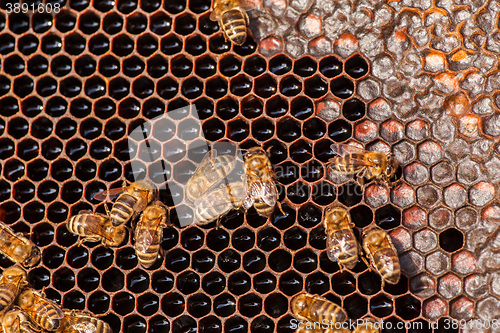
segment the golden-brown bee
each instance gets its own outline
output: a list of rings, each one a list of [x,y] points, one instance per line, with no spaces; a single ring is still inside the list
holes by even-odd
[[[349,269],[355,268],[358,258],[359,245],[351,227],[355,225],[351,221],[350,216],[347,210],[341,207],[330,206],[325,212],[324,225],[327,238],[327,254],[329,259],[333,261],[337,261],[341,270],[345,267]]]
[[[194,214],[196,223],[203,225],[218,219],[226,214],[231,210],[240,208],[247,193],[246,185],[242,182],[233,182],[215,189],[202,196],[202,197],[195,202],[195,209]]]
[[[323,333],[326,331],[322,328],[316,328],[314,327],[314,323],[308,322],[302,323],[303,326],[298,328],[295,333]],[[320,324],[315,324],[317,325],[321,324],[319,323]]]
[[[2,274],[2,276],[0,279],[0,312],[2,312],[9,308],[14,301],[18,294],[21,288],[28,284],[26,280],[27,276],[25,271],[19,267],[14,266],[5,269]]]
[[[363,248],[373,267],[380,275],[383,283],[385,281],[391,284],[398,284],[401,274],[398,254],[389,235],[383,229],[374,226],[364,231],[362,235],[363,241]]]
[[[53,302],[47,299],[37,291],[32,289],[25,289],[19,296],[17,300],[17,304],[28,316],[35,324],[46,330],[52,331],[58,329],[64,317],[64,314],[60,307]]]
[[[249,19],[245,10],[249,10],[254,6],[244,0],[215,0],[214,7],[210,16],[210,20],[218,22],[226,37],[233,43],[237,45],[242,45],[245,41],[247,37],[247,27],[249,23]]]
[[[202,197],[205,193],[225,179],[235,167],[237,161],[235,157],[228,155],[223,155],[212,157],[209,151],[203,159],[189,180],[186,185],[186,196],[189,201],[193,203]]]
[[[356,327],[356,329],[352,332],[355,333],[380,333],[380,325],[373,318],[367,317],[368,318],[364,318],[364,322]]]
[[[160,201],[155,201],[144,210],[135,228],[135,232],[134,236],[135,242],[134,247],[136,251],[139,261],[143,267],[148,268],[154,264],[158,255],[164,227],[167,227],[167,209]]]
[[[308,321],[315,323],[321,323],[325,321],[330,325],[339,322],[343,322],[347,320],[347,314],[344,309],[332,302],[318,295],[314,295],[304,292],[292,298],[290,307],[293,315],[299,320]]]
[[[278,191],[275,182],[275,177],[271,163],[264,150],[258,147],[249,148],[245,156],[245,172],[247,183],[248,193],[243,204],[243,209],[247,210],[253,205],[259,215],[265,217],[269,217],[272,213],[276,204],[278,204],[281,211],[281,206],[277,200],[278,196]]]
[[[40,331],[30,320],[26,313],[17,307],[15,307],[10,310],[6,312],[2,319],[2,327],[4,333],[32,333]]]
[[[397,170],[398,165],[393,157],[380,152],[372,152],[351,145],[343,144],[333,144],[331,147],[333,152],[337,154],[334,158],[330,159],[329,168],[335,171],[343,174],[356,175],[358,182],[363,185],[365,179],[370,180],[384,181],[385,182],[390,183]]]
[[[63,310],[64,316],[59,327],[56,332],[59,333],[112,333],[110,326],[105,322],[91,315],[81,311],[67,310]]]
[[[120,189],[114,189],[97,193],[94,198],[98,200],[104,200],[108,195],[112,196],[120,193],[116,199],[109,214],[110,220],[113,226],[118,226],[126,223],[144,210],[150,202],[151,202],[157,197],[157,190],[153,184],[143,180],[138,181],[133,183]]]
[[[40,261],[41,257],[40,250],[29,240],[20,233],[15,233],[11,228],[0,222],[0,252],[13,262],[22,264],[25,267],[32,267]]]
[[[123,243],[127,234],[126,226],[122,225],[115,227],[110,223],[110,218],[106,215],[98,213],[93,213],[89,211],[83,211],[69,219],[66,224],[68,230],[83,237],[82,242],[90,241],[92,242],[101,241],[104,246],[116,247]]]

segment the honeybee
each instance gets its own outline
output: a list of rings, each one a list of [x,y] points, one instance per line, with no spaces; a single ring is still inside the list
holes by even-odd
[[[195,201],[199,199],[210,189],[215,186],[227,177],[227,176],[234,168],[237,162],[235,157],[228,155],[221,155],[212,158],[210,151],[205,156],[189,180],[186,185],[186,196],[189,201],[194,203]]]
[[[356,175],[358,183],[363,185],[365,179],[385,182],[390,183],[396,172],[398,165],[393,157],[380,152],[372,152],[353,146],[345,144],[333,144],[331,147],[334,153],[338,155],[330,159],[329,168],[335,171],[343,174]]]
[[[161,202],[155,201],[144,210],[135,228],[135,233],[134,237],[135,241],[134,247],[136,251],[139,261],[143,267],[148,268],[154,264],[157,258],[160,247],[164,227],[167,227],[167,209]]]
[[[126,227],[122,225],[115,227],[110,223],[110,218],[106,215],[98,213],[93,213],[89,211],[83,211],[68,220],[66,224],[69,231],[83,237],[81,242],[91,241],[92,242],[101,241],[103,245],[111,247],[116,247],[123,243],[127,234]]]
[[[9,308],[17,296],[21,288],[27,284],[26,280],[27,276],[25,271],[19,267],[14,266],[5,269],[2,274],[2,276],[0,279],[0,312],[2,312]]]
[[[389,235],[381,228],[374,226],[364,231],[362,235],[363,241],[363,248],[373,267],[382,277],[382,285],[385,281],[391,284],[398,284],[401,274],[398,254]]]
[[[242,182],[233,182],[215,189],[206,194],[195,202],[195,209],[194,213],[195,219],[200,225],[205,225],[225,215],[232,209],[238,209],[240,208],[247,193],[246,185]]]
[[[363,323],[357,326],[353,333],[380,333],[380,326],[373,318],[367,317],[369,318],[365,318]]]
[[[245,0],[215,0],[214,7],[210,16],[210,20],[218,22],[226,37],[233,43],[237,45],[241,45],[246,41],[247,35],[247,27],[249,23],[249,19],[246,10],[250,9],[254,6]]]
[[[97,193],[94,198],[98,200],[104,200],[109,195],[113,196],[120,193],[113,205],[111,211],[107,213],[113,226],[118,226],[126,223],[133,218],[147,207],[147,205],[155,199],[157,195],[157,190],[153,184],[143,180],[139,180],[128,186],[125,186],[120,189],[114,189]],[[106,204],[105,207],[107,209]]]
[[[29,240],[20,233],[15,233],[11,228],[0,222],[0,252],[13,262],[22,264],[25,267],[31,267],[37,264],[41,258],[40,250]]]
[[[343,322],[347,320],[347,315],[344,309],[332,302],[318,295],[314,295],[304,292],[292,298],[290,307],[293,315],[298,319],[304,321],[317,322],[321,323],[325,321],[329,323],[329,325],[339,322]]]
[[[2,328],[4,333],[30,333],[39,332],[39,329],[34,326],[25,312],[18,308],[14,307],[5,314],[2,319]]]
[[[342,271],[344,267],[350,269],[354,268],[357,262],[359,246],[352,229],[354,225],[351,221],[350,216],[347,210],[340,207],[330,206],[325,212],[324,225],[327,238],[327,252],[328,258],[332,261],[337,261]]]
[[[53,302],[47,299],[37,291],[32,289],[25,289],[19,296],[17,300],[17,304],[35,324],[46,330],[52,331],[58,329],[64,316],[63,311]]]
[[[59,327],[56,332],[59,333],[112,333],[110,326],[105,322],[91,315],[81,311],[67,310],[63,310],[64,316]]]
[[[277,202],[278,192],[275,182],[275,177],[270,160],[262,149],[258,147],[249,148],[245,156],[245,172],[247,183],[248,193],[243,204],[243,209],[247,210],[253,205],[259,215],[265,217],[269,217],[272,213],[277,203],[282,211],[281,205]]]

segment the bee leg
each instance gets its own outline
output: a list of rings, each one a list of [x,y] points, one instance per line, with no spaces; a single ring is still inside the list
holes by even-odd
[[[104,203],[104,207],[107,215],[110,216],[110,213],[107,203]]]
[[[277,202],[278,207],[282,214],[285,215],[287,214],[283,211],[283,210],[282,206],[280,202]]]
[[[216,229],[217,231],[219,227],[221,222],[221,220],[220,216],[217,220],[216,225]]]

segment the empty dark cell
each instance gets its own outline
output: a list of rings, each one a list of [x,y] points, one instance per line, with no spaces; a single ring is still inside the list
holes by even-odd
[[[268,98],[277,93],[277,84],[275,80],[270,75],[266,74],[260,77],[255,79],[254,89],[256,94],[261,97],[264,98]]]
[[[37,97],[33,96],[23,100],[21,104],[21,110],[23,114],[27,117],[33,118],[35,117],[43,111],[43,104],[41,100]],[[33,135],[38,138],[33,132],[34,132],[34,127],[32,124],[32,135]],[[3,128],[2,127],[2,132],[3,132]],[[4,123],[3,127],[5,127]]]
[[[184,14],[175,18],[174,25],[174,30],[181,35],[188,35],[192,33],[196,28],[196,20],[193,16],[188,14]]]
[[[43,223],[41,224],[37,224],[33,229],[33,233],[32,240],[34,244],[41,247],[45,246],[49,244],[53,241],[54,237],[54,227],[47,223]]]
[[[255,55],[245,60],[244,69],[245,72],[250,75],[254,77],[258,76],[266,71],[267,65],[266,60],[262,57],[258,55]]]
[[[84,138],[90,140],[94,139],[100,136],[102,130],[102,126],[101,122],[94,118],[88,118],[81,122],[80,127],[80,135]]]
[[[203,56],[195,60],[195,73],[199,76],[205,78],[209,77],[215,74],[216,72],[217,63],[214,59],[207,55],[208,56]]]
[[[227,280],[227,287],[229,291],[230,292],[235,295],[242,295],[248,291],[249,291],[252,285],[252,281],[250,277],[247,273],[243,272],[239,272],[232,274]]]
[[[290,156],[293,160],[295,162],[302,163],[312,158],[312,145],[308,142],[304,140],[298,140],[290,146],[289,150]]]
[[[247,122],[242,119],[237,119],[228,123],[227,132],[227,136],[230,140],[239,142],[243,140],[248,137],[249,133],[249,126]]]
[[[337,195],[337,190],[336,186],[332,185],[332,184],[325,181],[321,181],[320,183],[314,185],[313,188],[312,198],[315,203],[321,205],[328,205],[332,203],[336,199]]]
[[[96,291],[88,298],[87,305],[87,309],[94,313],[95,314],[100,314],[104,313],[109,310],[110,300],[110,296],[102,291]]]
[[[74,309],[81,310],[85,309],[85,296],[80,292],[76,290],[74,290],[65,294],[62,301],[62,306],[67,309]]]
[[[286,142],[291,142],[297,140],[301,135],[301,127],[299,122],[291,118],[285,118],[287,119],[280,120],[277,125],[277,134],[280,139]]]
[[[375,215],[375,223],[382,228],[388,230],[396,227],[400,225],[401,219],[401,213],[399,209],[394,206],[390,205],[386,205],[376,210]]]
[[[22,98],[26,97],[28,95],[33,91],[34,87],[34,83],[32,79],[30,77],[26,76],[22,76],[20,77],[15,79],[13,83],[13,92],[18,96]]]
[[[37,195],[42,201],[46,202],[50,202],[56,199],[58,194],[59,188],[59,184],[58,186],[55,182],[48,180],[43,182],[38,186],[37,191]]]
[[[63,203],[59,202],[55,202],[50,205],[47,209],[47,218],[48,218],[50,222],[56,223],[60,223],[66,221],[68,217],[69,212],[69,208]]]
[[[158,293],[164,293],[169,291],[173,288],[174,282],[174,277],[171,273],[164,271],[158,271],[153,274],[153,275],[151,279],[151,286],[154,291]]]
[[[204,240],[204,235],[203,233],[200,229],[193,227],[184,230],[181,234],[181,243],[185,249],[189,250],[190,251],[194,251],[200,248],[203,244]]]
[[[22,13],[18,13],[20,14],[10,14],[9,17],[9,23],[8,25],[10,30],[15,34],[21,34],[25,32],[29,29],[30,23],[29,16]]]
[[[50,77],[44,77],[40,79],[39,79],[36,85],[36,89],[37,93],[41,96],[46,97],[53,95],[57,92],[58,84],[56,80]]]
[[[285,294],[285,295],[292,296],[298,293],[303,290],[303,286],[304,284],[302,275],[301,275],[294,271],[289,271],[281,275],[279,282],[279,290]]]
[[[166,34],[170,31],[172,24],[172,20],[170,16],[165,14],[165,13],[160,12],[151,16],[149,20],[149,26],[151,31],[156,34],[162,36]],[[145,2],[141,2],[141,4],[143,3]]]
[[[130,247],[126,247],[126,248],[119,249],[116,253],[116,263],[121,269],[128,270],[133,268],[137,266],[138,262],[137,256],[134,249]]]
[[[135,300],[134,296],[126,292],[121,292],[113,296],[112,303],[112,307],[114,311],[120,315],[125,315],[130,313],[134,310],[135,306]]]
[[[0,115],[4,116],[5,117],[9,117],[19,112],[19,105],[17,100],[13,97],[6,97],[0,100]]]
[[[207,49],[206,42],[200,35],[195,35],[187,38],[185,45],[185,50],[190,54],[194,56],[198,56],[204,53]]]
[[[71,55],[76,55],[80,54],[85,50],[86,40],[86,39],[79,34],[77,33],[73,33],[65,37],[64,48],[67,53]],[[97,40],[93,41],[92,47],[93,46]],[[61,45],[59,45],[60,49]],[[43,39],[42,42],[43,44]]]
[[[103,25],[103,29],[107,34],[112,35],[118,33],[122,30],[123,26],[123,17],[120,15],[116,13],[110,13],[104,17],[102,27]]]
[[[337,142],[341,142],[347,140],[351,137],[352,133],[352,125],[348,122],[342,119],[339,119],[329,124],[328,129],[328,134],[331,139]]]
[[[59,90],[62,95],[66,97],[74,97],[78,95],[82,90],[82,83],[78,78],[74,77],[68,77],[61,81],[61,83],[59,86]]]
[[[233,50],[239,55],[243,57],[247,57],[253,53],[257,50],[257,45],[255,41],[250,37],[252,36],[248,36],[244,43],[241,45],[233,45]]]
[[[359,55],[355,55],[347,60],[345,63],[345,72],[350,76],[356,79],[361,77],[368,73],[369,69],[368,62]]]
[[[236,302],[235,298],[231,295],[227,293],[223,293],[215,298],[214,301],[213,306],[213,310],[216,315],[222,317],[227,317],[233,314],[236,310]]]
[[[123,57],[129,55],[134,49],[134,45],[135,47],[134,41],[128,36],[124,34],[121,34],[113,38],[112,45],[112,52],[116,54],[118,56]],[[108,43],[108,49],[109,47],[109,41]],[[94,53],[96,52],[91,52]]]
[[[29,55],[35,52],[38,47],[39,43],[39,39],[31,34],[26,34],[18,40],[18,49],[21,53],[25,55]],[[3,34],[5,35],[0,35],[0,54],[6,54],[14,50],[14,38],[7,34]]]
[[[57,243],[62,246],[67,247],[68,247],[76,243],[79,238],[79,236],[72,233],[68,231],[65,225],[63,224],[57,228],[56,239]]]
[[[264,304],[264,308],[267,314],[273,318],[277,318],[284,314],[288,309],[288,302],[287,298],[283,295],[279,293],[275,293],[271,294],[265,299]]]
[[[268,262],[269,266],[273,271],[278,272],[282,272],[288,269],[291,265],[292,260],[292,256],[291,253],[283,249],[277,249],[270,254],[268,258]]]
[[[158,48],[158,41],[156,37],[150,34],[144,34],[139,37],[137,41],[137,51],[141,56],[148,57],[152,55]]]
[[[417,318],[420,314],[421,310],[421,304],[419,300],[410,295],[406,295],[396,299],[395,303],[395,307],[397,315],[401,317],[401,318],[405,320],[409,320]]]
[[[120,12],[124,14],[128,14],[135,10],[138,6],[138,1],[136,0],[121,0],[117,2],[117,8]]]
[[[99,277],[99,273],[95,270],[91,268],[85,268],[78,273],[77,277],[77,281],[78,285],[83,291],[88,292],[92,291],[98,288],[100,279]]]
[[[224,328],[225,332],[232,333],[248,333],[248,321],[238,316],[228,318],[224,324]]]
[[[0,141],[0,159],[4,160],[14,155],[15,151],[15,145],[13,141],[7,138],[1,138]]]
[[[155,316],[149,320],[148,328],[148,332],[150,333],[154,333],[169,332],[170,328],[170,323],[168,319],[160,315],[156,315],[158,316]]]
[[[76,24],[76,17],[69,12],[63,12],[58,15],[56,15],[55,20],[55,25],[56,29],[63,33],[65,33],[75,28]]]
[[[315,273],[308,275],[305,282],[305,289],[308,293],[312,294],[316,294],[320,295],[325,293],[329,291],[330,289],[330,283],[329,279],[326,275],[321,272],[315,272]],[[354,287],[355,289],[355,284]]]
[[[317,268],[318,260],[316,255],[311,250],[307,249],[305,250],[299,251],[294,257],[294,267],[299,271],[303,273],[309,273],[316,269]]]
[[[217,259],[218,265],[220,269],[224,272],[228,273],[232,272],[236,270],[240,267],[241,262],[241,258],[239,254],[235,251],[231,249],[228,249],[219,254],[219,255]]]
[[[15,40],[13,36],[9,34],[5,33],[5,34],[0,35],[0,54],[5,55],[10,53],[14,51],[15,47]],[[25,43],[28,44],[30,43]]]
[[[316,71],[318,66],[316,62],[316,61],[309,57],[304,57],[295,61],[293,68],[295,74],[296,74],[303,77],[308,77],[313,75]]]
[[[338,294],[343,296],[348,295],[352,293],[356,290],[356,281],[353,275],[347,271],[343,271],[338,273],[333,276],[331,281],[332,283],[332,289]]]
[[[342,99],[346,99],[350,97],[354,92],[354,83],[346,77],[342,76],[331,81],[330,86],[330,88],[332,92],[335,96],[340,98]]]
[[[65,254],[65,250],[57,246],[51,246],[43,250],[42,258],[43,264],[49,268],[54,269],[60,267],[64,260]]]
[[[342,107],[342,112],[345,118],[351,121],[355,121],[361,119],[365,114],[365,104],[361,101],[358,99],[354,98],[349,100],[345,102],[344,103]]]
[[[294,96],[299,94],[302,90],[302,84],[300,80],[293,76],[288,76],[282,79],[281,79],[279,88],[281,93],[286,96]]]
[[[174,97],[177,93],[179,88],[178,85],[177,81],[171,78],[168,77],[161,80],[157,83],[157,92],[159,96],[165,99],[170,99]]]
[[[73,160],[77,160],[84,156],[86,154],[87,150],[87,146],[85,142],[83,140],[79,139],[74,139],[67,142],[66,148],[65,146],[66,154]],[[42,144],[42,155],[49,159],[43,152],[44,152],[44,147]],[[55,155],[54,157],[50,159],[52,159],[56,157]],[[62,147],[58,149],[62,149]],[[51,154],[54,155],[56,154]]]
[[[216,77],[208,80],[205,84],[205,91],[208,97],[211,97],[215,99],[220,98],[227,94],[228,84],[228,82],[224,79],[220,77]]]
[[[97,170],[97,168],[96,163],[89,159],[85,159],[83,160],[78,162],[75,168],[75,176],[79,179],[85,181],[91,180],[95,177]]]
[[[371,209],[367,206],[365,205],[360,205],[351,209],[350,212],[352,222],[359,228],[362,228],[368,225],[372,222],[373,218],[373,213]]]
[[[200,96],[203,92],[203,83],[195,77],[191,77],[191,78],[186,79],[182,84],[181,90],[183,95],[187,98],[192,99],[194,99]]]
[[[51,275],[50,273],[46,268],[42,267],[37,267],[29,271],[27,279],[31,286],[36,289],[41,289],[48,286],[50,283],[50,279]]]
[[[269,62],[269,70],[273,73],[277,75],[282,75],[288,73],[292,68],[292,60],[286,56],[284,55],[280,55],[273,57]]]
[[[233,233],[232,238],[232,246],[236,249],[243,252],[244,251],[251,249],[254,245],[255,241],[255,236],[254,232],[247,228],[240,228],[242,229],[238,229]]]
[[[32,201],[23,207],[23,218],[27,221],[25,222],[34,223],[38,222],[42,220],[45,214],[45,206],[39,202],[35,201]],[[3,189],[0,191],[3,192]]]
[[[363,193],[361,187],[357,183],[349,182],[339,187],[338,192],[338,198],[339,202],[346,206],[350,207],[355,205],[359,203],[362,199],[362,195]]]
[[[306,95],[312,98],[317,98],[321,97],[327,93],[328,91],[328,86],[327,82],[318,75],[317,75],[312,78],[305,80],[304,85],[304,91]]]
[[[106,36],[102,34],[98,34],[91,38],[88,43],[88,48],[91,53],[95,55],[100,55],[104,54],[109,51],[111,45],[109,40]],[[133,48],[133,41],[125,37],[119,36],[113,40],[112,51],[119,56],[125,56],[129,54]]]
[[[313,118],[308,120],[303,124],[303,134],[308,138],[312,140],[316,140],[324,136],[326,132],[326,125],[321,119],[317,118]]]
[[[381,290],[381,279],[379,275],[373,271],[369,271],[364,273],[358,277],[358,287],[360,292],[365,295],[373,295],[377,293]]]
[[[5,163],[3,173],[4,177],[8,180],[13,181],[15,181],[23,177],[25,173],[25,165],[20,161],[16,159],[11,159],[6,161]]]
[[[239,112],[239,106],[237,101],[233,99],[228,97],[217,102],[216,108],[216,112],[218,116],[222,119],[226,120],[234,118]]]
[[[215,263],[215,255],[211,252],[207,250],[204,249],[194,253],[192,257],[192,267],[195,271],[203,273],[209,271],[214,267]]]
[[[222,228],[210,230],[206,237],[206,243],[209,248],[214,251],[221,251],[225,249],[226,249],[229,244],[229,234],[224,230]]]
[[[167,253],[165,257],[165,264],[166,268],[174,272],[180,272],[189,267],[190,262],[190,258],[189,254],[185,251],[181,249],[176,249]]]
[[[105,181],[112,181],[116,180],[121,176],[122,172],[122,166],[117,161],[113,159],[109,159],[101,163],[99,167],[99,178]]]
[[[23,59],[18,55],[12,55],[4,60],[3,65],[4,71],[8,74],[9,74],[13,76],[20,74],[25,70],[25,64]]]
[[[292,185],[288,186],[286,194],[288,199],[293,203],[298,204],[302,204],[306,202],[309,198],[311,193],[310,192],[310,187],[304,183],[300,181]]]
[[[440,247],[446,251],[451,253],[452,252],[456,251],[462,247],[463,245],[464,238],[462,233],[457,229],[453,228],[449,228],[439,234],[439,239]]]
[[[150,57],[147,61],[147,71],[151,77],[155,78],[159,78],[163,76],[167,73],[168,69],[168,60],[160,55],[155,55],[157,56]]]
[[[383,318],[390,315],[393,311],[393,307],[392,300],[387,297],[386,295],[382,294],[381,295],[370,298],[370,312],[374,315],[379,318]]]
[[[220,273],[216,271],[212,271],[203,277],[202,283],[202,287],[204,291],[210,295],[216,295],[223,291],[225,289],[226,285],[226,280],[224,276]]]
[[[145,319],[137,315],[133,315],[125,317],[123,324],[123,332],[130,333],[145,333],[146,331],[147,324]]]
[[[112,55],[108,55],[100,59],[99,64],[99,72],[103,75],[107,77],[112,77],[120,72],[120,63],[118,59]],[[143,71],[143,67],[141,70],[140,61],[138,67],[134,66],[134,64],[130,64],[130,58],[124,60],[124,74],[131,76],[135,76],[131,75],[131,71],[135,74],[134,69],[138,68],[140,69],[139,73]],[[81,59],[80,57],[77,61]],[[95,67],[95,60],[94,65]],[[85,66],[85,64],[82,65]],[[94,60],[89,60],[92,61]]]
[[[154,314],[158,311],[160,301],[159,300],[158,296],[155,295],[151,293],[146,293],[146,294],[139,296],[138,300],[137,301],[137,309],[139,313],[145,316],[150,316]]]
[[[189,314],[196,318],[200,318],[206,316],[210,311],[212,307],[212,303],[209,297],[205,295],[200,293],[189,297],[187,301],[187,310]]]
[[[85,94],[89,97],[93,99],[103,96],[106,92],[106,83],[102,78],[96,77],[94,76],[85,81],[85,87],[84,85]]]
[[[239,73],[241,69],[241,60],[232,55],[227,55],[222,58],[219,62],[219,70],[223,75],[227,77],[231,77]]]
[[[184,77],[189,75],[192,71],[193,67],[193,63],[188,59],[184,56],[178,56],[171,60],[171,64],[170,66],[172,74],[177,77]]]
[[[53,273],[52,280],[53,286],[57,289],[61,291],[67,291],[74,287],[75,283],[75,277],[73,271],[68,268],[64,267],[64,268],[59,269]]]
[[[251,251],[246,253],[243,257],[243,267],[247,272],[252,273],[256,273],[261,271],[265,268],[266,264],[266,256],[261,252],[257,250],[253,250]]]
[[[344,300],[344,308],[347,313],[348,317],[353,320],[356,320],[362,317],[367,313],[368,309],[368,303],[367,299],[357,294],[354,294]],[[392,308],[391,311],[392,313]]]
[[[80,268],[86,265],[89,260],[89,255],[88,251],[85,247],[81,246],[71,247],[67,252],[67,261],[70,266],[74,268]]]
[[[175,35],[174,34],[170,34],[163,38],[160,42],[160,48],[163,53],[167,55],[172,55],[177,54],[182,51],[183,43],[181,39]]]
[[[200,320],[198,324],[198,332],[201,333],[222,333],[222,324],[220,320],[216,317],[212,315],[200,319]]]
[[[262,118],[251,122],[252,128],[252,136],[256,139],[260,141],[265,141],[271,138],[274,134],[275,127],[273,123],[269,120],[265,118]]]
[[[78,28],[84,33],[88,35],[95,33],[99,28],[100,26],[100,16],[93,12],[89,11],[81,15],[78,21]]]

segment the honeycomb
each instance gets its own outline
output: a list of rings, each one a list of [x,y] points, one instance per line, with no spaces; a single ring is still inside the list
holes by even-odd
[[[497,69],[490,53],[498,46],[497,3],[426,1],[379,2],[366,0],[353,7],[348,1],[276,0],[253,1],[257,6],[250,13],[253,36],[242,46],[231,45],[210,17],[210,0],[70,0],[59,13],[6,13],[6,1],[0,5],[0,165],[0,207],[7,212],[5,220],[16,232],[31,233],[31,240],[42,249],[42,263],[28,272],[29,283],[66,309],[85,309],[107,321],[115,332],[264,332],[292,333],[289,300],[303,290],[321,295],[345,308],[351,320],[371,316],[393,325],[382,332],[459,332],[445,327],[448,319],[494,319],[500,317],[498,259],[500,206],[497,198],[500,166]],[[128,145],[127,136],[138,125],[163,113],[195,104],[208,142],[231,141],[245,148],[260,146],[267,148],[276,173],[284,215],[277,211],[267,222],[253,211],[229,213],[216,230],[213,225],[165,228],[162,242],[165,258],[149,270],[141,268],[130,241],[119,248],[106,248],[95,243],[79,244],[78,237],[68,232],[64,221],[84,208],[105,213],[103,203],[92,199],[95,193],[130,182],[147,171],[131,168],[130,155],[137,153]],[[382,286],[380,278],[360,261],[352,271],[343,271],[325,255],[326,238],[321,221],[324,209],[334,201],[348,207],[357,229],[373,223],[389,231],[398,250],[404,275],[398,284]],[[331,143],[356,141],[371,149],[391,153],[401,165],[401,184],[393,188],[371,184],[363,190],[351,177],[326,178]],[[398,322],[430,323],[438,320],[440,328],[396,329]],[[159,199],[172,206],[174,193],[163,191]],[[2,256],[0,267],[12,265]],[[172,209],[171,219],[176,224],[176,212]]]

